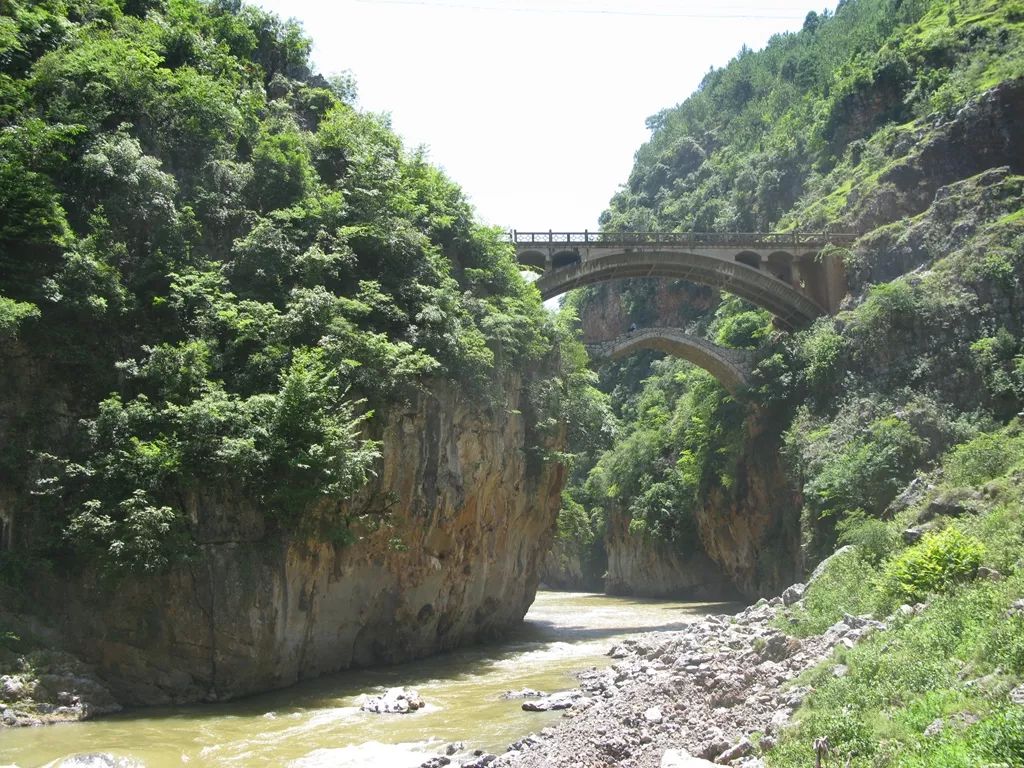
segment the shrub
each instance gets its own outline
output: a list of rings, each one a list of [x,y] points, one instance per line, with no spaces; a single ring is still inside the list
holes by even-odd
[[[994,717],[988,718],[977,725],[976,740],[985,756],[994,761],[999,761],[1008,766],[1024,766],[1024,711],[1018,706],[997,712]]]
[[[951,484],[965,486],[979,485],[1001,476],[1014,466],[1024,460],[1024,434],[1018,434],[1018,428],[1014,428],[993,433],[983,433],[951,450],[944,460],[944,478]]]
[[[875,419],[861,434],[857,434],[838,450],[830,450],[804,488],[808,502],[822,518],[838,515],[846,510],[861,507],[871,514],[880,514],[910,477],[926,447],[925,442],[905,420],[895,415]]]
[[[794,611],[795,624],[787,620],[779,624],[780,629],[799,637],[805,637],[822,632],[841,618],[844,613],[861,614],[869,610],[874,600],[875,573],[870,564],[857,549],[835,554],[829,562],[823,574],[810,585],[802,602],[803,607]]]
[[[921,542],[890,561],[884,573],[889,593],[909,602],[921,601],[930,593],[943,591],[951,585],[972,578],[981,562],[984,551],[982,543],[973,537],[964,534],[954,525],[942,531],[926,535]]]
[[[893,528],[883,521],[868,517],[863,510],[858,509],[851,512],[837,524],[838,542],[842,545],[854,545],[865,560],[874,565],[881,562],[893,552],[898,543],[896,534]]]
[[[39,318],[41,313],[35,305],[30,303],[15,301],[0,295],[0,338],[16,336],[19,328],[26,320]]]

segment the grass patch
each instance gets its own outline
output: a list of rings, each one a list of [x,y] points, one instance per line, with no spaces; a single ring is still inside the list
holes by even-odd
[[[956,592],[935,597],[923,615],[896,619],[890,631],[876,634],[813,671],[805,681],[815,688],[798,715],[794,728],[785,731],[778,746],[769,754],[768,765],[783,768],[813,765],[813,743],[816,738],[827,737],[834,751],[853,766],[979,766],[992,759],[1014,758],[1009,765],[1024,765],[1024,751],[1016,752],[1018,719],[1003,705],[1008,690],[1021,681],[1024,644],[1024,617],[1006,618],[1007,608],[1024,592],[1024,578],[1017,574],[1001,583],[975,582]],[[831,667],[838,661],[849,667],[845,677],[835,678]],[[944,720],[938,737],[924,731],[938,719]]]
[[[834,759],[853,768],[976,768],[989,765],[1024,766],[1024,708],[1010,705],[1007,692],[1024,681],[1024,613],[1012,607],[1024,594],[1024,436],[1016,421],[1000,431],[979,434],[949,451],[942,459],[939,486],[891,522],[866,519],[862,513],[850,514],[847,539],[856,545],[834,556],[823,574],[809,587],[803,603],[778,619],[779,628],[799,637],[819,633],[848,613],[889,617],[890,630],[873,635],[851,650],[844,649],[802,678],[813,690],[778,743],[766,756],[769,767],[800,768],[814,764],[813,740],[828,737]],[[955,521],[938,518],[935,530],[915,545],[892,548],[897,532],[920,514],[937,495],[972,487],[976,504]],[[900,602],[927,601],[927,608],[918,614],[892,613]],[[981,563],[1001,572],[998,581],[973,577]],[[836,662],[848,667],[843,678],[832,674]]]

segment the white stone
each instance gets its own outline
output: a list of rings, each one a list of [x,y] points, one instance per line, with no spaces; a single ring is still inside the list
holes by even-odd
[[[644,713],[644,718],[648,723],[658,724],[663,722],[663,714],[660,708],[656,706],[654,706],[647,709]]]
[[[672,749],[666,751],[662,757],[660,768],[716,768],[716,764],[706,760],[690,755],[686,750],[680,749]]]
[[[785,606],[788,607],[793,605],[797,602],[802,599],[806,591],[806,585],[802,583],[797,583],[787,588],[782,594],[782,599]]]

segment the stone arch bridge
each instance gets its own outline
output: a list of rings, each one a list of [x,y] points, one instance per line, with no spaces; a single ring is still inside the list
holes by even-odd
[[[508,235],[515,246],[520,264],[544,271],[535,284],[545,300],[577,287],[623,278],[660,277],[683,279],[724,289],[770,311],[781,326],[793,328],[808,324],[816,317],[836,311],[846,288],[842,261],[826,247],[851,245],[857,235],[821,233],[625,233],[513,232]]]
[[[664,327],[649,327],[632,331],[607,341],[586,345],[590,356],[619,359],[641,349],[654,349],[689,361],[711,373],[729,393],[734,393],[739,389],[749,385],[749,378],[754,362],[754,353],[750,351],[725,348],[703,339],[687,334],[683,329]]]

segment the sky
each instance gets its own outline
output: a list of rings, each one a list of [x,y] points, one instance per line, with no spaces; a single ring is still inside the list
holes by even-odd
[[[598,218],[617,188],[627,180],[636,150],[647,140],[646,118],[680,102],[694,91],[709,68],[724,66],[744,44],[757,50],[775,33],[799,29],[808,11],[834,7],[835,3],[813,5],[811,0],[424,0],[256,0],[263,8],[300,21],[313,41],[313,66],[325,75],[351,70],[358,84],[360,110],[390,113],[393,127],[409,148],[426,145],[431,159],[462,187],[485,223],[529,231],[598,229]]]

